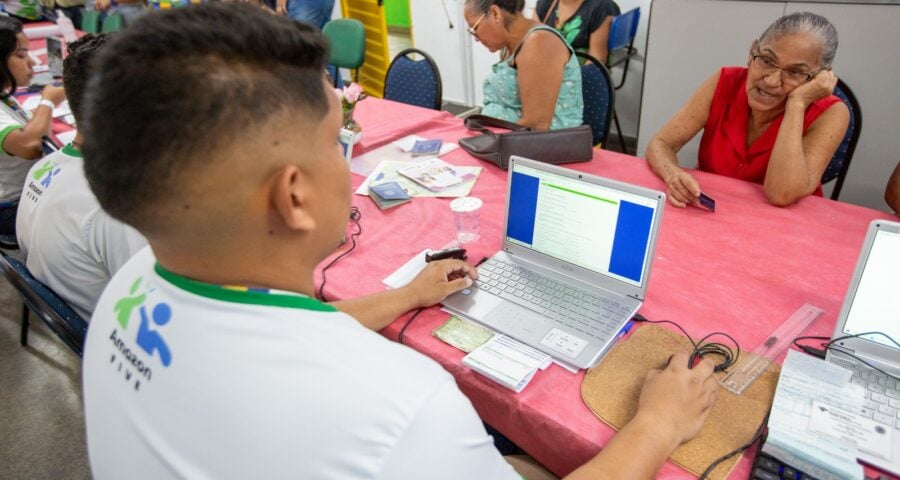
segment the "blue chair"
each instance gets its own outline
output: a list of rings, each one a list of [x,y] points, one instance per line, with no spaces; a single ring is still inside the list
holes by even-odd
[[[428,54],[418,49],[411,48],[399,52],[392,61],[385,77],[383,98],[425,108],[440,110],[442,106],[442,81],[438,66]],[[418,60],[413,59],[413,54],[423,57]]]
[[[70,348],[80,358],[83,354],[83,350],[87,329],[87,322],[53,291],[36,279],[32,275],[25,265],[16,259],[2,253],[2,261],[0,261],[0,271],[18,292],[24,302],[20,339],[21,346],[27,346],[29,319],[29,311],[33,312],[44,321],[48,328]]]
[[[610,69],[624,62],[622,78],[615,89],[620,89],[626,80],[630,59],[637,54],[637,50],[633,47],[633,43],[636,36],[640,18],[640,8],[638,7],[614,18],[610,27],[610,32],[608,42],[608,52],[607,67]]]
[[[633,46],[640,19],[640,7],[631,10],[614,18],[610,27],[610,32],[608,42],[608,56],[606,65],[609,70],[621,64],[623,68],[622,78],[615,87],[616,91],[623,86],[626,80],[631,58],[637,54],[637,50]],[[613,118],[621,148],[624,153],[628,154],[618,117],[615,111],[613,111]]]
[[[584,107],[583,112],[583,122],[591,127],[593,135],[593,144],[605,146],[610,132],[611,120],[614,111],[615,93],[609,73],[605,66],[595,58],[586,53],[576,52],[577,57],[582,61],[582,90]]]
[[[839,78],[837,85],[833,93],[845,103],[850,113],[850,118],[847,130],[836,152],[822,176],[821,183],[825,184],[837,180],[830,196],[831,200],[837,200],[841,190],[852,159],[862,126],[862,113],[858,102],[852,90]]]

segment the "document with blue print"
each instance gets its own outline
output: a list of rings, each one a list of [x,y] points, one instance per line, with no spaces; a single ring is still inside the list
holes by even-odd
[[[851,421],[864,405],[864,388],[850,383],[851,371],[793,350],[789,350],[783,365],[768,423],[769,432],[763,451],[794,467],[822,480],[855,480],[863,478],[863,468],[857,461],[857,446],[837,431],[848,428],[837,424]]]

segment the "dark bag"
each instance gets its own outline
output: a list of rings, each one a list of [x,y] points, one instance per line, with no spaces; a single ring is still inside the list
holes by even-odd
[[[459,143],[462,148],[475,157],[498,166],[504,170],[508,168],[509,156],[515,155],[551,164],[558,164],[590,161],[592,157],[592,131],[590,126],[586,125],[571,128],[545,131],[535,131],[518,124],[482,115],[474,115],[465,119],[465,125],[468,129],[484,132],[482,135],[460,139]],[[512,131],[499,134],[488,130],[488,126],[503,128]]]

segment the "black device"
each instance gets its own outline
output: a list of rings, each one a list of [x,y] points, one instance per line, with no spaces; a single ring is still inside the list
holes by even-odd
[[[765,442],[765,437],[763,437],[754,459],[752,470],[750,478],[754,480],[816,480],[815,478],[807,474],[788,465],[774,457],[762,452],[762,446]]]
[[[466,250],[464,248],[454,247],[425,254],[425,263],[452,258],[460,260],[467,260]]]

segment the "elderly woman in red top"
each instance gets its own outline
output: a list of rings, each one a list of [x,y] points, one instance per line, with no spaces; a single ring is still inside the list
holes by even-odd
[[[849,110],[832,92],[838,80],[830,69],[838,44],[837,33],[833,25],[821,16],[805,12],[791,14],[778,19],[752,44],[748,58],[748,67],[723,67],[706,80],[685,105],[651,140],[646,153],[651,169],[666,182],[670,203],[679,207],[697,203],[701,189],[696,179],[678,165],[677,152],[700,131],[704,130],[698,156],[700,170],[763,184],[766,197],[772,205],[787,206],[810,194],[821,195],[820,178],[839,145],[849,123]]]

